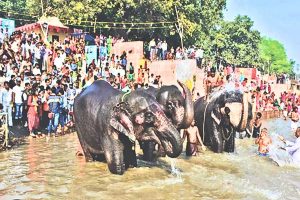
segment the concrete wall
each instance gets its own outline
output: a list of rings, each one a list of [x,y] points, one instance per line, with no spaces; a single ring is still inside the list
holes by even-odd
[[[136,70],[139,66],[139,63],[140,61],[143,57],[143,42],[141,41],[135,41],[133,42],[123,42],[117,43],[113,46],[111,54],[120,55],[118,56],[122,55],[123,51],[125,51],[127,55],[128,65],[131,61],[133,64]],[[136,71],[137,73],[137,70]]]
[[[180,79],[181,77],[185,77],[185,79],[190,79],[188,80],[193,81],[193,76],[196,76],[195,88],[196,92],[200,92],[201,97],[204,93],[203,82],[204,75],[204,71],[196,66],[196,60],[192,59],[188,59],[190,60],[172,60],[154,61],[149,63],[150,74],[152,73],[155,75],[161,75],[161,79],[163,83],[163,85],[168,85],[177,84],[177,79],[181,80]],[[182,75],[183,72],[186,75]]]

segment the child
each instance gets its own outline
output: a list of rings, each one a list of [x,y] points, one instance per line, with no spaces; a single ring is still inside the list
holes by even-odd
[[[195,123],[194,119],[189,128],[184,130],[183,139],[184,142],[186,135],[187,137],[186,154],[186,156],[196,156],[198,149],[197,145],[199,141],[203,151],[207,150],[206,149],[203,143],[199,134],[199,130],[198,129],[195,125]]]
[[[253,122],[253,132],[252,136],[253,138],[257,138],[259,134],[262,123],[261,119],[262,115],[259,111],[256,115],[256,117],[254,121]]]
[[[269,145],[272,144],[272,140],[271,139],[268,135],[268,130],[265,128],[264,127],[261,131],[261,132],[258,138],[256,139],[255,144],[258,144],[258,151],[260,156],[267,156],[269,151]]]

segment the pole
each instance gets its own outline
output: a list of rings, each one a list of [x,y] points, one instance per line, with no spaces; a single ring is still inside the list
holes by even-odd
[[[44,11],[43,4],[43,0],[41,0],[41,6],[42,12],[42,16],[44,16]]]
[[[94,33],[96,33],[96,24],[97,18],[95,18],[94,25]]]
[[[181,46],[183,52],[184,51],[183,38],[183,27],[181,22],[180,21],[178,12],[177,7],[175,4],[175,8],[177,20],[178,26],[176,23],[175,25],[178,33],[180,37],[181,42]]]

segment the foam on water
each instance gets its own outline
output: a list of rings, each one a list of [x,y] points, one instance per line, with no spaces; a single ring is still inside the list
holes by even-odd
[[[171,159],[170,157],[169,161],[170,159],[171,167],[171,174],[182,182],[182,178],[180,170],[177,168],[176,167],[176,159]]]
[[[285,146],[283,142],[279,139],[279,135],[276,133],[271,133],[270,135],[272,139],[272,144],[270,145],[269,152],[269,157],[281,167],[284,166],[289,166],[300,167],[294,163],[291,155],[285,150],[282,148],[285,148]]]

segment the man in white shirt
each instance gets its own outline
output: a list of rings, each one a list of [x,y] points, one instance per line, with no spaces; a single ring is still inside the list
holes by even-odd
[[[21,125],[20,124],[23,114],[23,101],[22,97],[23,91],[24,90],[21,86],[21,79],[19,76],[16,80],[16,86],[14,86],[12,92],[13,90],[13,101],[15,104],[15,118],[17,125]]]
[[[12,116],[13,98],[13,93],[9,86],[9,84],[6,80],[4,83],[4,88],[2,88],[0,96],[0,103],[2,103],[3,107],[3,111],[8,114],[8,124],[10,127],[13,126]]]
[[[54,60],[54,65],[55,65],[57,70],[60,71],[61,71],[61,69],[63,65],[63,60],[60,55],[60,53],[58,53],[56,58]]]
[[[197,49],[195,53],[195,57],[197,62],[197,66],[200,67],[201,67],[202,63],[203,56],[204,52],[202,48],[201,47]]]
[[[34,76],[39,75],[37,74],[41,75],[41,72],[39,68],[38,64],[35,64],[34,68],[33,68],[32,72]]]

